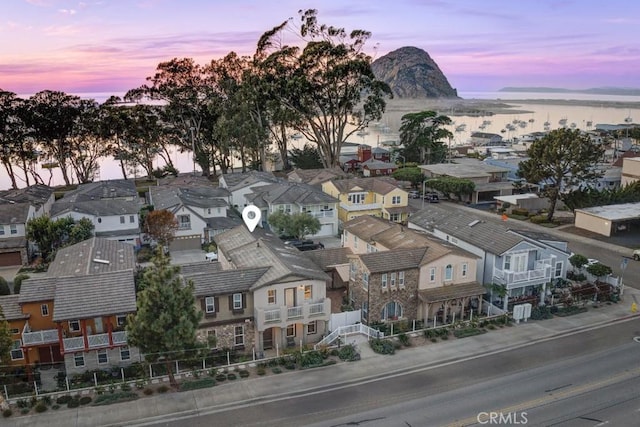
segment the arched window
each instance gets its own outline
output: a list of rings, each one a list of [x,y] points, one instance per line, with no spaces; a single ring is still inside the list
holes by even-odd
[[[453,278],[453,268],[451,264],[450,264],[445,267],[445,281],[451,281]]]
[[[402,317],[402,307],[400,303],[392,301],[385,305],[382,311],[381,316],[382,320],[395,320]]]

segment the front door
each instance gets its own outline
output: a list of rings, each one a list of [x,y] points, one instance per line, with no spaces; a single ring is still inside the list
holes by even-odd
[[[102,318],[100,317],[96,317],[98,318],[94,318],[95,328],[95,332],[96,334],[100,334],[104,333],[103,324]]]
[[[296,288],[288,288],[286,289],[285,290],[285,305],[288,307],[295,307],[296,305]]]
[[[273,328],[269,328],[263,332],[263,349],[265,350],[272,349],[273,347]]]
[[[53,361],[53,357],[52,350],[50,346],[45,346],[47,347],[39,347],[38,350],[39,356],[39,360],[40,364],[51,364]]]

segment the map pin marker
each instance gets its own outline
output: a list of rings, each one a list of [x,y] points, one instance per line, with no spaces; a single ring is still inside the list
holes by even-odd
[[[250,232],[253,232],[260,221],[261,217],[261,210],[257,206],[253,205],[248,205],[243,209],[242,213],[242,217],[246,225]]]

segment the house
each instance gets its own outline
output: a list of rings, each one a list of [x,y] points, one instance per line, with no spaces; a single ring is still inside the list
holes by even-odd
[[[252,329],[253,334],[251,338],[256,351],[260,352],[273,348],[282,348],[315,342],[319,341],[326,332],[327,325],[331,312],[331,301],[326,296],[326,288],[329,277],[301,252],[294,248],[286,247],[278,237],[259,228],[251,232],[243,225],[218,235],[214,239],[218,247],[218,257],[223,271],[231,271],[238,275],[250,269],[267,268],[268,270],[252,283],[248,291],[246,313],[251,313],[252,318],[246,324],[245,334]]]
[[[321,269],[330,276],[329,289],[347,288],[349,280],[349,256],[353,253],[351,249],[346,247],[332,248],[318,250],[306,251],[303,253],[310,259]]]
[[[45,275],[24,280],[18,300],[21,310],[28,318],[22,330],[22,347],[25,365],[58,363],[64,362],[67,373],[78,373],[94,369],[108,368],[112,366],[124,366],[140,359],[138,350],[127,345],[126,316],[136,311],[136,299],[134,279],[134,249],[132,245],[102,238],[94,237],[77,244],[60,249]]]
[[[232,228],[240,223],[240,219],[235,216],[231,216],[228,210],[230,197],[229,191],[223,188],[216,188],[210,185],[197,187],[157,186],[149,188],[149,203],[157,210],[167,210],[175,216],[178,226],[174,239],[169,246],[169,251],[192,249],[201,249],[203,243],[211,242],[214,235]]]
[[[541,197],[534,193],[525,193],[523,194],[515,194],[507,196],[497,196],[493,198],[496,200],[496,208],[499,210],[503,209],[507,213],[512,213],[514,209],[524,210],[529,213],[536,214],[544,209],[548,209],[549,205],[549,199]]]
[[[219,187],[228,190],[231,195],[231,207],[237,208],[241,211],[247,204],[245,195],[252,192],[252,187],[268,185],[279,182],[278,178],[270,172],[254,171],[250,171],[242,173],[230,173],[219,175]]]
[[[640,180],[640,155],[635,157],[627,157],[623,159],[621,174],[621,186],[625,186],[636,181]]]
[[[26,226],[28,221],[44,215],[48,215],[54,200],[54,193],[50,187],[38,184],[21,189],[13,189],[0,192],[0,266],[15,266],[27,264],[36,249],[33,244],[26,239]]]
[[[78,185],[77,189],[67,192],[64,196],[53,203],[50,214],[52,220],[69,217],[77,221],[83,218],[89,219],[94,226],[94,232],[96,236],[127,243],[137,246],[141,245],[139,216],[139,212],[143,204],[139,196],[134,182],[129,180],[108,180]]]
[[[598,206],[574,210],[575,216],[575,227],[605,236],[609,237],[614,234],[629,232],[630,230],[635,229],[640,225],[640,203],[628,203],[603,206]]]
[[[391,175],[397,170],[398,166],[394,163],[382,161],[371,158],[360,164],[362,171],[364,177],[379,176],[386,176]]]
[[[354,307],[362,310],[363,322],[368,323],[401,320],[416,320],[424,322],[449,323],[453,317],[460,319],[470,316],[471,311],[482,309],[482,295],[487,291],[476,282],[477,256],[415,230],[370,216],[361,216],[345,224],[343,240],[345,248],[352,250],[353,255],[349,256],[350,264],[349,298]]]
[[[491,290],[491,301],[500,305],[502,309],[509,310],[515,301],[522,298],[533,298],[544,304],[547,283],[558,278],[565,279],[568,266],[570,253],[565,242],[541,233],[532,233],[509,228],[510,222],[494,221],[454,206],[432,205],[411,216],[409,223],[410,228],[426,232],[480,257],[475,280],[482,285],[490,285],[494,284],[505,292],[503,296],[495,286]]]
[[[0,296],[0,308],[5,320],[8,322],[12,343],[10,351],[10,361],[0,360],[0,364],[14,366],[24,364],[24,353],[22,347],[22,338],[21,334],[27,321],[29,316],[22,312],[21,308],[18,302],[20,295],[8,295],[4,296]]]
[[[252,192],[245,195],[248,204],[252,204],[260,208],[262,212],[261,219],[263,227],[268,227],[268,220],[270,215],[279,211],[292,214],[305,212],[318,219],[321,227],[317,233],[305,237],[317,237],[334,236],[338,234],[338,199],[323,192],[320,188],[306,184],[283,181],[278,183],[262,186],[252,187]]]
[[[492,133],[482,132],[472,132],[470,138],[470,143],[474,146],[501,146],[505,144],[501,135]]]
[[[473,192],[470,196],[466,196],[463,200],[473,204],[490,203],[494,203],[494,196],[510,195],[513,191],[513,186],[512,182],[507,180],[507,175],[510,169],[491,165],[476,159],[470,158],[455,159],[454,163],[444,163],[425,165],[419,166],[423,173],[427,178],[450,177],[469,180],[475,184],[475,188]]]
[[[372,177],[369,178],[357,178],[329,181],[322,184],[323,191],[333,197],[339,199],[339,220],[343,223],[362,215],[374,215],[395,222],[405,222],[411,210],[408,204],[408,192],[398,187],[397,181],[390,178]]]
[[[360,163],[363,163],[371,159],[387,163],[391,161],[390,151],[384,148],[380,147],[372,147],[369,145],[363,144],[358,146],[357,151],[357,157]]]
[[[302,183],[316,186],[320,186],[324,182],[335,179],[345,178],[349,176],[341,169],[337,167],[332,168],[314,169],[295,169],[287,174],[287,180],[291,182]]]

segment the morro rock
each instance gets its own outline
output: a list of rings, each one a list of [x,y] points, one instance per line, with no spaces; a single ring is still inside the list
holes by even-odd
[[[395,97],[400,98],[458,98],[456,89],[452,88],[448,81],[436,63],[425,50],[414,47],[402,47],[375,60],[372,64],[372,70],[377,79],[384,81],[389,85]]]

